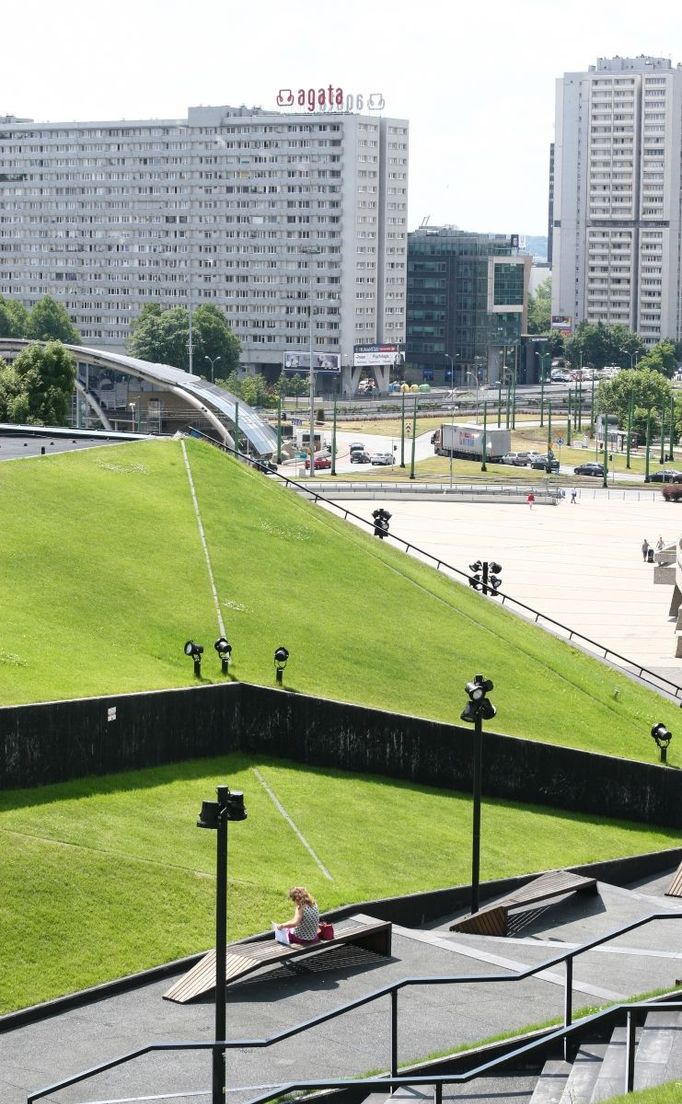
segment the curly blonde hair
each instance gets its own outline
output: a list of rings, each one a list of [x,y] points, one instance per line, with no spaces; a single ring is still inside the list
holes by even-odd
[[[302,907],[306,905],[316,905],[316,901],[308,891],[308,890],[303,887],[294,887],[289,890],[289,897],[293,902]]]

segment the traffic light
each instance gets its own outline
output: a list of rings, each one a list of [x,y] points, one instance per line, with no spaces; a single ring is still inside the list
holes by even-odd
[[[461,720],[474,724],[479,719],[490,719],[496,715],[496,709],[492,702],[487,698],[487,693],[493,689],[493,681],[484,678],[482,674],[477,674],[471,682],[467,683],[465,687],[469,700],[460,716]]]
[[[374,535],[383,540],[388,533],[389,527],[389,522],[392,515],[387,510],[379,508],[373,511],[372,516],[374,519]]]

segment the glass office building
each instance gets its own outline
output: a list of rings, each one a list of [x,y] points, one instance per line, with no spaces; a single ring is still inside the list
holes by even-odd
[[[521,336],[526,330],[528,287],[532,258],[519,252],[517,236],[469,233],[449,227],[427,227],[408,234],[406,349],[407,378],[416,382],[465,385],[468,373],[483,382],[496,380],[502,367],[517,359]]]

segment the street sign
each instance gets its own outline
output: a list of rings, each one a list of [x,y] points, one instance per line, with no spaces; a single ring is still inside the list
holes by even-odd
[[[294,457],[298,460],[305,460],[307,456],[306,452],[297,452]]]
[[[564,444],[564,439],[562,436],[558,436],[560,437],[557,437],[557,444],[560,446]]]
[[[299,426],[303,425],[303,420],[302,418],[292,417],[291,420],[292,425]]]

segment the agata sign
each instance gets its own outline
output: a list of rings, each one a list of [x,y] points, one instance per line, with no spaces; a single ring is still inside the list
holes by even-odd
[[[288,108],[303,108],[309,112],[330,111],[382,111],[386,104],[382,93],[373,92],[367,95],[360,93],[346,93],[342,88],[331,85],[319,88],[280,89],[277,94],[277,106]]]

